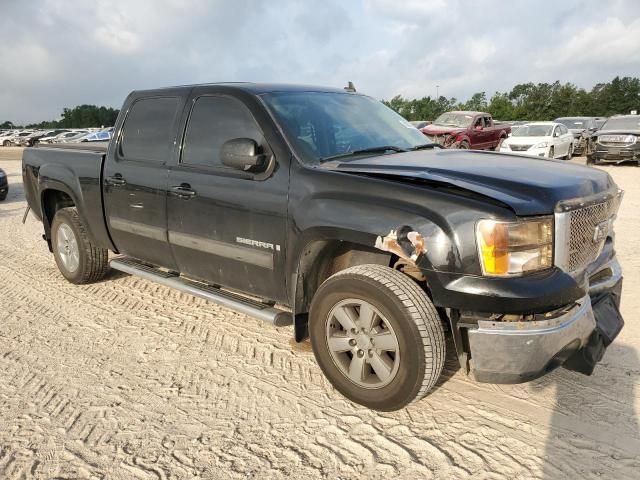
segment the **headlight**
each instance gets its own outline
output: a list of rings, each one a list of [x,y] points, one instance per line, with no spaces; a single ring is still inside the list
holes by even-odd
[[[478,222],[476,233],[481,266],[484,275],[493,276],[503,276],[520,275],[524,273],[546,269],[552,267],[553,257],[553,218],[538,218],[531,220],[524,220],[516,222],[503,222],[491,220],[482,220]]]
[[[533,148],[545,148],[549,146],[549,142],[542,142],[533,146]]]

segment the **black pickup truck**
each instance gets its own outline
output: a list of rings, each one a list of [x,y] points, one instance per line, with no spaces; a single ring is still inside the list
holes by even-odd
[[[619,310],[622,274],[615,256],[613,222],[623,194],[607,173],[590,167],[505,154],[441,149],[398,115],[373,98],[355,92],[324,88],[243,83],[201,85],[132,92],[124,103],[110,144],[27,148],[23,157],[23,176],[28,205],[44,227],[44,237],[64,278],[78,284],[102,279],[111,267],[190,293],[281,326],[293,325],[297,342],[310,337],[316,360],[333,385],[349,399],[377,410],[396,410],[424,396],[438,381],[445,359],[445,333],[450,337],[462,369],[480,382],[514,383],[532,380],[560,365],[589,375],[623,325]]]

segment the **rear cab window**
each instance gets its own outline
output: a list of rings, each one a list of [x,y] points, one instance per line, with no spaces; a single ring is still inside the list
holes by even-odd
[[[151,97],[136,100],[131,107],[125,120],[118,150],[118,156],[120,160],[127,160],[157,163],[166,163],[169,159],[174,145],[175,133],[174,127],[180,102],[178,97]]]

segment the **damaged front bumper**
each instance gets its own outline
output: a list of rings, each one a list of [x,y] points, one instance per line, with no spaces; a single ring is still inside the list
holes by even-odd
[[[519,383],[529,381],[539,377],[561,365],[584,374],[591,374],[595,365],[602,357],[605,350],[622,328],[623,322],[618,310],[622,283],[622,273],[618,260],[614,257],[591,274],[588,294],[565,308],[538,315],[526,321],[497,321],[485,317],[475,319],[473,327],[468,328],[467,333],[470,372],[477,381],[493,383]]]

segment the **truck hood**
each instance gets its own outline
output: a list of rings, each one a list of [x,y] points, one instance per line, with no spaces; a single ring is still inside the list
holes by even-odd
[[[440,126],[431,124],[426,126],[421,130],[424,134],[433,136],[438,135],[443,135],[456,132],[461,132],[467,129],[460,127],[454,127]]]
[[[553,213],[558,201],[617,191],[617,186],[610,176],[604,171],[563,161],[549,160],[533,157],[472,151],[436,149],[386,155],[350,160],[340,160],[324,163],[320,167],[348,173],[421,180],[449,185],[488,197],[507,205],[519,216],[547,215]]]
[[[640,129],[609,129],[605,130],[599,130],[597,131],[597,135],[607,135],[611,134],[616,135],[631,135],[640,136]]]

